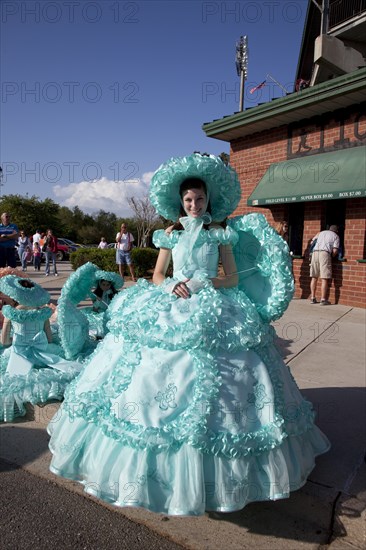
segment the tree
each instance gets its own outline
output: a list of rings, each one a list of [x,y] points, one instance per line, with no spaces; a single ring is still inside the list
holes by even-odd
[[[36,228],[44,232],[49,228],[53,229],[56,235],[60,232],[61,226],[58,214],[60,206],[49,198],[42,201],[37,197],[33,196],[29,198],[18,195],[5,195],[0,200],[0,208],[1,212],[9,212],[11,215],[12,222],[16,224],[19,228],[24,230],[28,235],[33,234]]]
[[[97,211],[93,216],[94,223],[99,233],[99,237],[98,242],[103,235],[106,238],[107,242],[114,242],[116,234],[117,218],[116,214],[102,210]]]
[[[79,229],[78,234],[78,240],[85,244],[95,244],[99,243],[101,237],[100,232],[97,227],[93,224],[94,225],[84,225]]]
[[[77,239],[77,232],[81,225],[80,220],[76,221],[74,213],[69,207],[62,206],[59,210],[59,219],[62,226],[62,231],[59,235],[74,241],[78,240]]]
[[[148,246],[150,233],[156,226],[160,219],[149,199],[148,195],[145,195],[141,198],[129,197],[127,200],[128,204],[134,213],[136,223],[138,238],[138,247],[144,247]]]

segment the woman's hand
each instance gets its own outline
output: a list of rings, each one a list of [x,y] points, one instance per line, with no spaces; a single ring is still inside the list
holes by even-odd
[[[191,294],[188,287],[187,287],[186,283],[188,283],[189,279],[184,280],[186,281],[181,281],[177,283],[173,289],[172,293],[181,298],[185,299],[190,298]]]
[[[212,283],[211,279],[202,280],[197,278],[193,278],[187,281],[186,283],[186,287],[187,286],[190,293],[190,295],[196,294],[198,293],[204,288],[208,285],[212,284]]]

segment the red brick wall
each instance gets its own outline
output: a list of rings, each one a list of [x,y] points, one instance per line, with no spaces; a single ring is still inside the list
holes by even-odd
[[[288,217],[288,205],[280,205],[264,208],[247,206],[247,200],[271,164],[287,160],[288,134],[287,125],[272,130],[254,134],[231,142],[230,163],[237,171],[242,185],[242,199],[233,215],[242,215],[253,211],[263,213],[271,225]],[[365,232],[365,199],[348,199],[346,202],[345,249],[346,262],[340,262],[335,260],[333,264],[333,278],[330,290],[330,301],[342,304],[359,307],[366,307],[366,264],[358,263],[358,260],[366,257]],[[325,201],[306,203],[304,211],[303,259],[293,259],[293,267],[296,289],[296,297],[308,298],[310,294],[309,259],[308,248],[311,238],[324,227]],[[347,115],[341,114],[344,118],[343,137],[349,139],[349,145],[360,145],[360,136],[366,136],[366,117],[359,117],[360,109],[356,105],[354,112]],[[324,148],[336,147],[341,135],[339,115],[330,113],[329,118],[323,125]],[[320,127],[318,123],[304,121],[303,125],[306,129],[308,145],[316,149],[320,143]],[[296,149],[300,134],[300,128],[298,134],[293,133],[293,151]]]
[[[255,211],[261,212],[266,215],[269,214],[268,221],[272,223],[271,214],[268,208],[255,208],[247,206],[247,199],[272,163],[286,160],[287,156],[287,127],[285,126],[264,133],[259,133],[231,142],[230,163],[237,171],[242,187],[242,198],[234,215],[244,214]],[[278,222],[283,216],[285,205],[271,209],[278,214]]]

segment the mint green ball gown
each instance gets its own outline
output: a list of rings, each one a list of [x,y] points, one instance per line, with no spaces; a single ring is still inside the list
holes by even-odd
[[[83,483],[86,492],[121,507],[132,506],[172,515],[200,515],[207,511],[232,512],[253,501],[284,498],[303,485],[314,466],[314,457],[330,448],[328,440],[315,425],[311,404],[304,400],[273,342],[274,332],[268,321],[282,314],[292,296],[293,284],[287,245],[261,217],[233,220],[227,228],[186,227],[184,231],[154,232],[155,245],[172,250],[174,268],[173,279],[183,280],[189,277],[201,281],[201,288],[188,299],[182,299],[143,279],[117,296],[109,307],[108,333],[88,359],[81,373],[68,387],[64,402],[48,427],[53,458],[50,468],[53,473]],[[238,288],[214,289],[209,279],[218,275],[219,245],[232,245],[240,256],[240,233],[251,230],[266,252],[258,259],[262,280],[272,281],[272,294],[267,296],[265,304],[255,300],[259,285],[241,279]],[[249,267],[247,262],[243,272],[258,272],[258,267]],[[264,297],[267,286],[258,293]],[[250,299],[243,289],[247,286]]]
[[[47,307],[29,310],[19,310],[8,305],[3,307],[4,316],[11,320],[12,326],[12,345],[7,348],[2,348],[0,355],[0,421],[12,422],[15,418],[26,414],[26,403],[37,404],[45,403],[50,400],[62,400],[65,389],[73,378],[79,373],[82,365],[77,361],[66,360],[61,346],[48,342],[44,327],[45,321],[51,317],[53,311]]]

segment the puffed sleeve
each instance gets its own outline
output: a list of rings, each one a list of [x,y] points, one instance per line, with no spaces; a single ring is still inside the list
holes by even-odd
[[[153,234],[153,244],[158,248],[173,249],[177,243],[179,239],[179,232],[175,230],[168,234],[164,230],[156,230]]]

